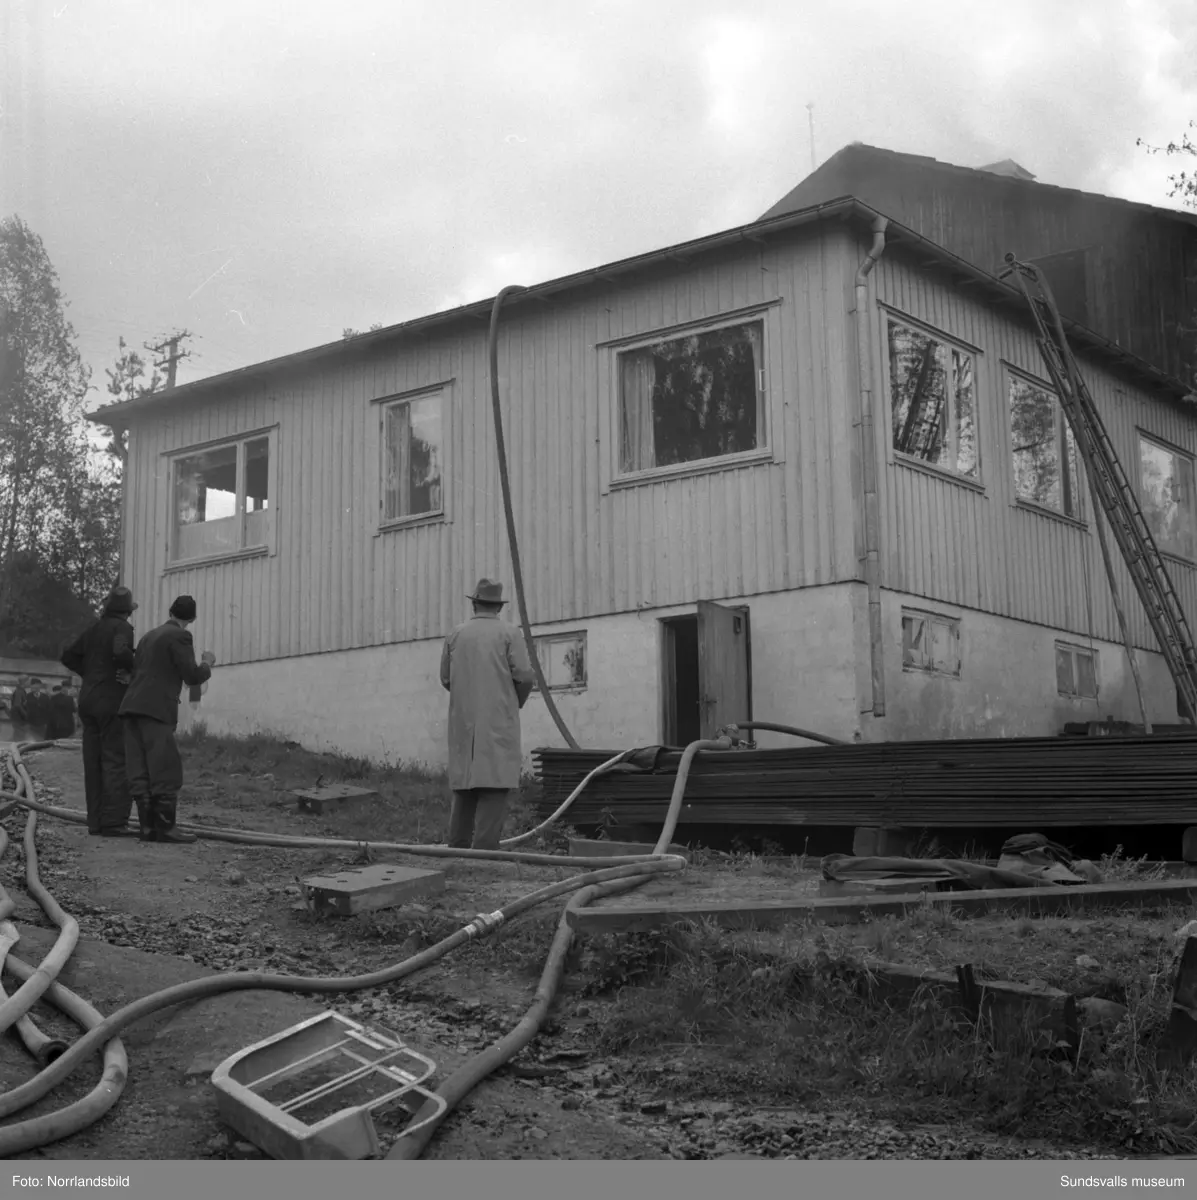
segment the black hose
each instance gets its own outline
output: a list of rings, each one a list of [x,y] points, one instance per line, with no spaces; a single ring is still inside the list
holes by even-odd
[[[564,722],[547,685],[536,651],[528,614],[512,503],[498,382],[498,327],[501,305],[508,295],[527,290],[520,286],[513,285],[503,288],[495,297],[490,320],[488,346],[492,404],[500,480],[514,576],[514,584],[521,623],[530,660],[540,694],[552,719],[569,747],[576,750],[581,748]]]
[[[848,744],[842,740],[793,726],[768,722],[750,721],[739,722],[725,728],[731,733],[738,730],[761,730],[791,735],[827,745],[844,745]]]

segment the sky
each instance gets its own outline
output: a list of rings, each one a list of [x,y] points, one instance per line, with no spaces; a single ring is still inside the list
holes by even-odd
[[[1136,146],[1177,141],[1197,114],[1197,5],[1190,0],[909,0],[901,5],[871,0],[594,0],[458,0],[453,5],[390,0],[315,3],[310,0],[5,0],[0,6],[0,217],[18,214],[40,236],[57,271],[81,352],[94,373],[89,409],[107,401],[105,374],[123,336],[135,349],[189,329],[181,383],[336,340],[344,328],[392,324],[491,296],[508,283],[532,284],[753,221],[811,171],[812,151],[819,163],[853,140],[973,167],[1011,157],[1043,181],[1170,207],[1168,176],[1184,165]]]

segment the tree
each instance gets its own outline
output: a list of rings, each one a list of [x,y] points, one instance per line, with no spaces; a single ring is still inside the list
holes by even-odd
[[[86,448],[81,422],[83,402],[89,387],[89,373],[76,347],[74,330],[67,319],[57,276],[40,238],[16,215],[0,221],[0,625],[11,616],[18,552],[34,553],[43,535],[46,514],[55,510],[60,499],[77,479],[77,465]]]
[[[1168,195],[1172,198],[1180,198],[1187,207],[1197,208],[1197,171],[1182,170],[1168,178],[1172,188]],[[1140,137],[1135,144],[1144,148],[1150,154],[1163,153],[1170,157],[1182,156],[1197,157],[1197,146],[1187,132],[1182,135],[1180,143],[1172,142],[1164,147],[1152,147]],[[1197,128],[1197,120],[1190,120],[1189,129]]]
[[[146,362],[136,351],[131,351],[122,336],[119,340],[119,355],[113,367],[105,370],[108,380],[107,390],[113,398],[112,403],[123,403],[157,391],[162,387],[164,380],[156,365],[152,366],[149,382],[145,382]],[[117,483],[123,468],[127,443],[125,433],[111,430],[111,440],[105,448],[106,452],[119,466]]]
[[[342,332],[342,340],[348,340],[357,337],[362,336],[364,331],[356,330],[350,327],[345,327]],[[369,332],[373,332],[383,328],[382,323],[375,323],[370,326]]]

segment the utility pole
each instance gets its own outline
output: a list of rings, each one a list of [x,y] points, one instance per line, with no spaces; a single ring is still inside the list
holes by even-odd
[[[816,169],[817,165],[815,142],[815,130],[813,113],[814,107],[813,101],[806,105],[808,116],[810,139],[810,146],[811,166],[812,172]]]
[[[167,376],[166,389],[176,387],[177,367],[179,361],[190,356],[191,351],[179,351],[179,343],[193,334],[185,330],[176,333],[156,345],[145,343],[145,348],[153,354],[161,354],[167,351],[164,359],[153,364],[155,370],[166,368]]]

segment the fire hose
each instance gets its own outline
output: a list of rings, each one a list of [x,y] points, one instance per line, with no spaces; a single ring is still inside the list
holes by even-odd
[[[478,1084],[524,1049],[540,1031],[560,986],[573,936],[568,915],[600,898],[640,886],[653,877],[685,869],[686,858],[668,853],[679,818],[688,776],[696,755],[706,750],[729,750],[737,741],[736,727],[730,726],[714,739],[697,740],[684,748],[661,834],[651,854],[610,857],[567,857],[509,849],[493,851],[371,841],[373,850],[429,857],[515,862],[535,866],[569,865],[593,869],[535,891],[467,924],[449,937],[395,965],[368,974],[344,977],[303,977],[257,972],[232,972],[205,977],[142,997],[105,1017],[56,980],[79,940],[78,923],[62,910],[38,879],[35,835],[39,813],[79,825],[87,822],[83,812],[40,802],[21,753],[56,743],[27,743],[9,752],[5,768],[11,787],[0,787],[0,817],[17,805],[28,811],[24,844],[27,889],[60,931],[54,946],[36,968],[10,953],[20,936],[9,920],[14,904],[0,887],[0,968],[24,981],[11,997],[0,990],[0,1034],[13,1026],[42,1069],[36,1076],[0,1096],[0,1118],[15,1115],[43,1098],[95,1053],[104,1053],[101,1079],[87,1096],[48,1115],[0,1126],[0,1157],[7,1157],[71,1136],[95,1123],[118,1102],[127,1080],[128,1060],[118,1035],[132,1024],[162,1009],[233,991],[254,989],[301,993],[346,993],[395,983],[431,965],[453,951],[547,901],[572,892],[558,924],[532,1005],[513,1030],[451,1075],[436,1092],[447,1103],[444,1112],[411,1135],[398,1137],[387,1158],[417,1159],[447,1115]],[[506,287],[494,300],[488,341],[492,403],[501,485],[521,622],[533,669],[548,710],[568,746],[578,747],[549,694],[536,653],[527,610],[514,521],[499,399],[497,341],[499,312],[505,296],[523,289]],[[363,843],[341,839],[286,836],[181,824],[183,828],[204,840],[270,847],[352,849]],[[28,1013],[43,998],[53,1004],[85,1031],[70,1047],[38,1030]],[[562,818],[591,781],[618,768],[634,751],[619,753],[591,771],[558,809],[533,829],[499,844],[514,847],[530,841]],[[818,741],[834,741],[796,728],[757,723],[742,727],[775,730]],[[416,1124],[437,1108],[431,1102],[415,1115]],[[8,836],[0,829],[0,858],[8,847]]]
[[[118,1036],[126,1027],[165,1008],[233,991],[250,989],[310,993],[344,993],[392,984],[427,967],[458,948],[551,899],[577,891],[569,906],[575,909],[598,897],[635,887],[655,876],[684,869],[685,858],[665,853],[676,827],[690,764],[701,749],[727,749],[729,740],[695,742],[684,754],[663,832],[651,855],[614,858],[577,858],[513,851],[476,851],[392,843],[369,843],[374,849],[446,857],[482,858],[538,865],[602,865],[598,868],[541,888],[471,923],[427,949],[395,965],[369,974],[345,977],[304,977],[258,972],[234,972],[206,977],[150,994],[104,1017],[56,981],[78,938],[78,924],[64,913],[38,880],[35,832],[39,812],[82,825],[86,820],[84,813],[39,802],[21,752],[51,747],[54,743],[26,744],[9,752],[9,766],[18,778],[16,790],[0,789],[0,801],[29,810],[24,844],[26,881],[30,892],[62,931],[54,947],[36,969],[8,952],[2,967],[26,982],[0,1009],[0,1033],[18,1023],[39,999],[48,999],[87,1031],[66,1050],[59,1047],[34,1078],[0,1096],[0,1118],[16,1114],[44,1097],[98,1050],[105,1053],[102,1079],[88,1096],[55,1113],[0,1127],[0,1157],[7,1157],[73,1135],[101,1118],[119,1099],[127,1077],[127,1058]],[[537,1035],[556,993],[573,933],[562,916],[533,1006],[511,1033],[450,1077],[439,1093],[449,1101],[446,1113],[483,1079],[522,1050]],[[338,839],[292,837],[183,825],[200,839],[289,848],[354,848],[362,843]],[[401,1136],[389,1157],[417,1158],[440,1123],[425,1126],[406,1143]],[[30,1021],[30,1049],[51,1043]],[[554,817],[567,808],[601,767],[588,776]],[[12,899],[1,893],[0,912],[12,913]]]

